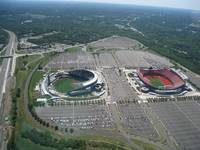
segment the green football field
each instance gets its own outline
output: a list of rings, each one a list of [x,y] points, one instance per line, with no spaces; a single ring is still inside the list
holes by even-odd
[[[155,78],[150,78],[148,79],[154,87],[158,88],[160,86],[164,86],[164,85],[159,79]]]
[[[74,89],[75,87],[73,83],[75,82],[71,79],[67,78],[62,78],[58,80],[54,83],[54,86],[56,90],[57,91],[62,93],[66,93]]]

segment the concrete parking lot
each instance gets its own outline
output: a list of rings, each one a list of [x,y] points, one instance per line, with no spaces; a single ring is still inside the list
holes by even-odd
[[[75,69],[92,69],[92,70],[96,69],[95,61],[92,55],[87,52],[83,51],[85,52],[81,51],[83,52],[73,53],[65,53],[58,56],[51,60],[46,66],[46,68],[50,68],[52,70],[61,70],[66,69],[64,70]]]
[[[118,66],[114,58],[111,53],[100,53],[99,55],[99,59],[102,67],[105,66],[114,67],[118,67]]]
[[[172,66],[174,65],[170,63],[169,60],[166,59],[162,57],[158,56],[154,54],[148,53],[150,52],[140,51],[127,50],[125,51],[116,51],[115,53],[121,63],[123,67],[147,67],[152,66],[157,68],[161,68],[165,67],[167,68]]]
[[[200,114],[200,106],[198,105],[197,105],[195,101],[189,101],[173,102],[170,101],[166,102],[158,102],[150,103],[150,105],[155,112],[158,116],[158,120],[159,118],[163,123],[167,129],[169,133],[168,134],[174,138],[181,149],[192,150],[196,150],[200,149],[200,122],[199,118]]]
[[[145,46],[141,43],[135,40],[125,37],[114,37],[104,40],[96,42],[93,45],[96,47],[111,48],[120,49],[131,49],[138,50],[142,48],[145,48]]]
[[[117,101],[127,99],[134,99],[132,98],[137,97],[137,95],[134,91],[130,86],[130,85],[127,81],[124,75],[125,74],[119,75],[118,75],[116,70],[114,69],[104,69],[103,72],[104,75],[109,88],[109,91],[111,98],[112,101]]]

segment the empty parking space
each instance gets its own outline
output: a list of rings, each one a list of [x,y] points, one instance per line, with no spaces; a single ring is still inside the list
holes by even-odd
[[[195,74],[196,73],[194,73],[190,71],[185,71],[184,73],[187,77],[188,75],[189,80],[190,78],[190,82],[192,82],[195,86],[196,84],[196,87],[200,88],[200,76]]]
[[[156,113],[158,117],[164,124],[168,130],[170,134],[176,141],[180,148],[188,150],[196,150],[200,149],[200,136],[199,125],[193,123],[196,123],[200,121],[195,119],[195,116],[199,114],[199,110],[197,114],[195,114],[198,108],[192,106],[195,105],[189,102],[182,101],[184,102],[160,102],[150,103],[150,105]],[[193,111],[192,113],[190,110],[191,108]]]
[[[116,51],[115,53],[121,63],[123,67],[147,67],[151,66],[155,67],[160,68],[166,67],[167,68],[174,65],[168,61],[168,60],[164,58],[148,52],[140,51],[127,50],[125,51]]]
[[[96,68],[95,63],[95,61],[92,55],[87,52],[81,52],[77,53],[65,53],[56,57],[49,62],[46,67],[46,68],[50,68],[51,70],[68,69],[92,69],[92,70]]]
[[[117,66],[116,62],[111,53],[100,53],[99,55],[99,59],[102,67],[103,66],[116,67],[117,67]]]
[[[196,101],[190,100],[192,101],[180,101],[176,102],[177,107],[185,114],[183,115],[187,115],[185,116],[190,119],[190,120],[197,129],[198,127],[199,133],[200,131],[200,105],[195,102]]]
[[[104,40],[96,42],[95,42],[94,46],[97,47],[111,48],[122,49],[134,49],[138,50],[139,49],[144,48],[143,44],[142,44],[139,42],[135,40],[125,37],[115,37],[111,38]]]

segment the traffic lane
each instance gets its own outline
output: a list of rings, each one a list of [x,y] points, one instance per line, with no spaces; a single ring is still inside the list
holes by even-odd
[[[2,101],[3,97],[3,93],[5,92],[6,79],[8,75],[9,68],[10,62],[11,61],[9,57],[8,59],[4,59],[2,63],[0,74],[0,110],[1,108]],[[4,30],[9,33],[10,37],[9,42],[7,46],[5,55],[11,55],[12,53],[13,46],[15,41],[15,34],[14,34],[11,32],[7,30]]]

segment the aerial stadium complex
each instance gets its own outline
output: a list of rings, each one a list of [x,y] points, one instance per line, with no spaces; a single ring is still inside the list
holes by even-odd
[[[165,69],[167,68],[159,69],[148,68],[146,69],[138,69],[137,74],[139,80],[138,82],[141,88],[141,91],[145,93],[152,92],[156,93],[157,94],[177,94],[182,93],[188,90],[189,90],[189,88],[187,82],[188,78],[183,73],[172,68],[173,69]]]
[[[88,70],[74,70],[72,71],[67,71],[69,72],[62,71],[58,71],[53,73],[49,73],[44,75],[42,80],[38,86],[39,89],[43,95],[48,95],[52,97],[53,98],[63,98],[72,96],[76,96],[80,95],[94,93],[95,91],[96,96],[99,96],[105,93],[103,86],[104,88],[103,78],[99,72]]]

